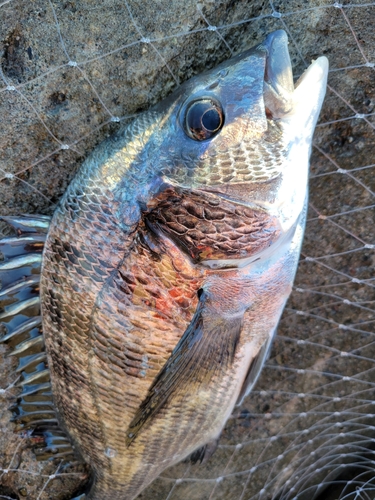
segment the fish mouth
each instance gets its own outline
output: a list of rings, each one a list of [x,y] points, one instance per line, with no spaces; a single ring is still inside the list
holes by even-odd
[[[282,118],[286,114],[290,112],[293,106],[293,100],[294,86],[292,68],[288,48],[288,38],[285,30],[278,30],[268,35],[265,40],[260,46],[266,50],[266,57],[263,93],[267,118],[272,119]]]
[[[290,123],[292,118],[293,124],[300,132],[304,127],[307,131],[306,136],[312,135],[324,98],[327,82],[328,70],[328,59],[323,56],[319,57],[311,63],[294,85],[293,75],[288,46],[288,38],[285,30],[278,30],[268,35],[265,40],[259,47],[266,51],[266,57],[264,77],[263,94],[266,115],[268,119],[280,120],[284,123]]]

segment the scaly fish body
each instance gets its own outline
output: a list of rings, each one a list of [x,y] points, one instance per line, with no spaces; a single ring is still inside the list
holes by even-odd
[[[54,398],[59,420],[85,461],[91,465],[94,475],[88,499],[134,499],[160,472],[218,437],[236,402],[246,396],[256,381],[293,282],[301,245],[306,210],[308,163],[312,135],[324,94],[327,70],[326,60],[321,58],[311,66],[294,90],[285,32],[272,33],[263,44],[184,84],[164,102],[138,117],[131,125],[99,146],[85,162],[60,203],[52,219],[44,249],[40,287],[44,336]]]

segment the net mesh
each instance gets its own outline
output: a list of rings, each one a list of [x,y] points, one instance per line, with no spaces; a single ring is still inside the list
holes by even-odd
[[[0,0],[0,209],[2,214],[51,213],[85,155],[99,142],[140,111],[163,98],[182,81],[255,44],[275,29],[285,29],[289,35],[292,64],[297,77],[315,56],[326,55],[330,60],[329,87],[314,139],[310,180],[310,204],[305,239],[294,289],[279,326],[271,356],[254,391],[232,415],[223,432],[218,449],[206,466],[182,463],[166,471],[138,497],[144,500],[210,500],[375,499],[375,416],[374,242],[375,56],[375,2],[328,3],[320,0],[262,1],[167,1],[105,0],[99,4],[88,0],[52,1]],[[0,377],[0,498],[56,499],[69,498],[88,478],[80,465],[36,461],[29,447],[35,439],[28,435],[14,435],[7,408],[17,393],[17,380],[11,358],[4,357]]]

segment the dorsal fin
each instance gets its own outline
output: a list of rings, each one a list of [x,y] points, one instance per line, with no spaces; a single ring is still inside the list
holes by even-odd
[[[18,384],[21,391],[16,401],[10,409],[18,431],[31,430],[31,435],[44,438],[34,450],[37,460],[44,460],[55,457],[66,459],[74,457],[74,450],[65,432],[60,429],[52,398],[50,378],[44,347],[40,309],[39,286],[43,247],[47,234],[50,218],[45,216],[24,216],[22,217],[0,217],[1,220],[13,227],[16,235],[0,240],[0,327],[4,333],[0,341],[9,345],[9,355],[15,356],[18,360],[16,371],[21,374]]]

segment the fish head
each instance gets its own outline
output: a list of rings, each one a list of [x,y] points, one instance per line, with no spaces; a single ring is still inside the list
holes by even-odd
[[[259,45],[186,82],[168,99],[159,105],[160,114],[158,152],[153,162],[153,170],[161,173],[165,185],[171,185],[221,197],[227,201],[267,215],[278,228],[273,241],[284,235],[291,235],[306,202],[309,159],[313,134],[325,93],[329,61],[323,56],[314,61],[294,85],[286,32],[279,30],[271,34]]]

